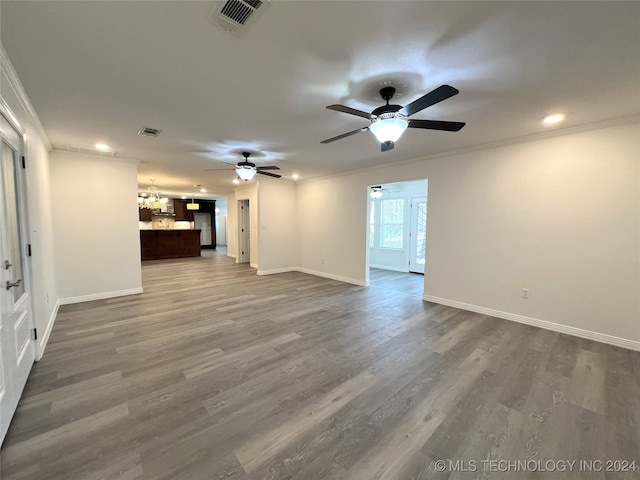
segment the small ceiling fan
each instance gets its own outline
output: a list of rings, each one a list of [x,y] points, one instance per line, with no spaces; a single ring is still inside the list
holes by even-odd
[[[251,180],[256,174],[259,174],[276,178],[281,178],[281,175],[270,172],[266,170],[279,170],[279,166],[257,166],[248,160],[252,152],[243,151],[242,154],[245,160],[238,162],[235,166],[235,171],[240,179],[247,181]],[[222,169],[208,169],[204,171],[224,170]],[[234,165],[226,162],[219,162],[229,165]]]
[[[400,137],[406,128],[417,128],[457,132],[466,124],[462,122],[408,119],[408,117],[426,108],[449,98],[459,93],[457,89],[448,85],[443,85],[437,88],[405,106],[389,104],[396,91],[395,87],[387,86],[380,90],[381,97],[386,101],[386,105],[378,107],[369,113],[349,107],[337,104],[327,106],[328,109],[362,117],[371,121],[370,125],[324,140],[321,144],[327,144],[346,137],[368,130],[372,132],[381,143],[381,151],[385,152],[394,148],[394,144]]]

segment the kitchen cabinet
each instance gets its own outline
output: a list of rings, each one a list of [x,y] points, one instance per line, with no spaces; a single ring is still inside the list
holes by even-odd
[[[141,256],[142,261],[149,260],[200,256],[200,230],[140,230]]]
[[[139,221],[149,222],[152,221],[152,213],[151,209],[145,208],[141,209],[139,209]]]
[[[193,211],[187,210],[186,205],[192,202],[188,200],[178,199],[173,199],[174,205],[175,221],[188,221],[192,222],[194,219]]]

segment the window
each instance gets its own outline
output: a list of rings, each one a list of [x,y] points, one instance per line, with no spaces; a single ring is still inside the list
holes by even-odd
[[[380,201],[381,216],[380,221],[380,247],[384,248],[401,250],[404,246],[403,242],[404,220],[404,199],[401,198],[397,199],[385,199]]]

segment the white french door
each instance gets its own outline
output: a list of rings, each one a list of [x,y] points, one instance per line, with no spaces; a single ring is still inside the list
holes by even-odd
[[[411,197],[411,233],[410,252],[409,271],[424,274],[426,247],[426,232],[427,210],[427,204],[426,197]]]
[[[35,342],[32,336],[32,317],[30,293],[31,282],[28,248],[27,212],[25,199],[26,187],[24,171],[22,164],[22,138],[4,117],[0,114],[0,135],[1,139],[0,156],[0,283],[0,444],[4,438],[35,358]]]

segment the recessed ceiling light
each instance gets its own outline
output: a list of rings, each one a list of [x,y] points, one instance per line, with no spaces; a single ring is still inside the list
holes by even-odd
[[[208,191],[204,188],[201,188],[200,191],[202,193],[204,193]]]
[[[181,195],[181,199],[187,199],[187,197],[183,195],[182,197]]]
[[[103,151],[106,151],[110,150],[110,146],[106,144],[102,143],[97,143],[94,145],[96,149]]]
[[[561,113],[556,113],[558,114],[553,114],[548,116],[543,119],[543,123],[548,124],[553,124],[558,123],[564,120],[565,119],[565,115]]]
[[[294,180],[298,180],[299,179],[299,175],[297,173],[293,173],[295,174],[292,174],[291,178]]]
[[[239,178],[235,178],[232,183],[236,184],[240,184],[240,180]]]

